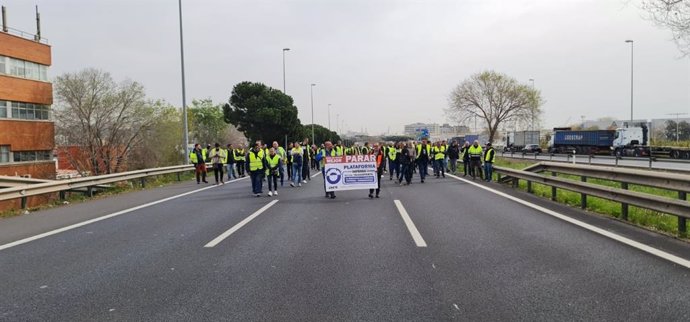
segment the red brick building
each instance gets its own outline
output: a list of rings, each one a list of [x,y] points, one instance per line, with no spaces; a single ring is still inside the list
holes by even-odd
[[[48,79],[47,72],[52,63],[51,58],[51,47],[45,41],[33,36],[28,37],[23,33],[3,27],[0,31],[0,175],[21,176],[29,176],[33,178],[54,179],[56,170],[53,155],[55,131],[51,115],[51,106],[53,102],[52,85]]]

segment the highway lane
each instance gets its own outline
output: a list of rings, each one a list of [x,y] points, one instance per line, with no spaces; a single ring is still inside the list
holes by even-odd
[[[619,159],[617,163],[615,158],[608,156],[594,156],[590,158],[586,155],[575,155],[575,157],[563,155],[556,155],[542,154],[538,155],[530,154],[526,154],[516,153],[512,154],[508,153],[499,153],[498,156],[501,157],[517,159],[524,159],[532,161],[542,161],[573,162],[574,159],[577,164],[592,164],[597,165],[620,166],[650,169],[649,159],[643,158],[625,158]],[[651,169],[667,170],[676,171],[690,172],[690,161],[684,160],[671,160],[660,158],[652,161]]]
[[[501,319],[548,320],[689,320],[689,270],[564,222],[454,179],[430,179],[425,183],[402,188],[385,179],[381,199],[368,199],[366,191],[339,192],[337,200],[323,199],[322,180],[318,177],[301,188],[281,188],[279,198],[252,198],[247,180],[200,192],[15,247],[0,251],[0,282],[4,289],[0,301],[0,320],[120,320],[494,320]],[[202,247],[273,200],[279,201],[211,249]],[[417,247],[393,201],[399,199],[428,246]],[[663,246],[665,237],[659,237],[653,242]]]

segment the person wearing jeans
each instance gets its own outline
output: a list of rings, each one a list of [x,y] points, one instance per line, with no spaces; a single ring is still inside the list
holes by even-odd
[[[486,146],[486,151],[484,155],[484,172],[485,174],[484,179],[488,182],[492,181],[493,168],[493,164],[495,160],[495,152],[491,144],[492,143],[487,143]]]
[[[303,165],[302,166],[303,160],[303,152],[301,147],[299,143],[295,143],[294,147],[290,152],[290,157],[292,160],[292,181],[290,184],[292,187],[297,186],[301,186],[301,177]]]
[[[226,166],[227,170],[227,177],[228,181],[238,178],[235,174],[234,168],[235,168],[234,152],[232,144],[228,144],[227,147],[226,154],[227,152],[227,162]]]

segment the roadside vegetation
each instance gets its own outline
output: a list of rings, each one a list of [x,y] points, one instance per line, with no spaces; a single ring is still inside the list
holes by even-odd
[[[146,178],[146,182],[145,187],[141,187],[141,183],[140,179],[124,181],[113,184],[110,188],[103,190],[95,191],[93,197],[88,197],[85,193],[79,192],[66,192],[65,200],[60,200],[57,197],[52,201],[37,207],[33,207],[25,209],[10,209],[0,213],[0,218],[8,218],[24,214],[26,211],[31,212],[53,208],[74,203],[79,203],[91,200],[98,199],[120,194],[167,186],[174,184],[192,180],[195,174],[191,171],[189,172],[180,173],[180,181],[177,180],[177,174],[169,174],[150,177]]]
[[[678,236],[678,228],[677,217],[662,213],[632,206],[629,206],[628,215],[628,222],[656,231],[675,236]],[[622,210],[621,204],[596,197],[588,196],[586,210],[596,213],[616,218],[622,220],[621,210]],[[630,184],[628,190],[676,199],[679,197],[677,192],[643,186]],[[580,194],[562,189],[557,189],[557,201],[575,207],[580,207]],[[504,167],[516,169],[523,169],[535,163],[521,160],[516,161],[508,159],[498,159],[495,165],[500,167]],[[546,185],[536,183],[532,183],[533,194],[542,197],[551,199],[551,187]],[[587,182],[604,186],[621,188],[621,184],[618,182],[598,179],[588,178]],[[579,176],[575,176],[562,174],[558,174],[558,177],[568,179],[575,181],[580,181]],[[527,182],[522,179],[519,183],[519,189],[527,191]]]

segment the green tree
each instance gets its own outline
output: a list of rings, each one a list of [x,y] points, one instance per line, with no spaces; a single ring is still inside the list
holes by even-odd
[[[532,123],[541,112],[540,107],[543,103],[539,91],[532,88],[528,85],[519,83],[514,79],[504,74],[491,71],[487,71],[473,75],[457,86],[450,94],[450,108],[445,111],[454,119],[460,123],[464,123],[475,118],[485,123],[489,137],[489,141],[493,142],[499,128],[505,122]]]
[[[182,114],[179,108],[171,105],[168,102],[159,100],[151,103],[151,107],[158,116],[155,120],[151,127],[146,129],[142,134],[146,139],[139,145],[133,149],[129,157],[129,163],[130,169],[141,169],[181,164],[184,159],[182,143],[183,132],[182,123]]]
[[[188,115],[190,130],[194,143],[207,144],[212,144],[216,142],[224,141],[223,137],[229,125],[224,120],[223,111],[221,105],[214,105],[211,99],[203,99],[201,100],[193,100],[191,105],[188,110]]]
[[[298,137],[301,133],[302,128],[299,120],[297,107],[293,105],[293,99],[279,90],[267,86],[261,83],[255,83],[245,81],[234,86],[229,102],[223,106],[224,121],[237,126],[238,130],[252,141],[261,139],[266,142],[275,141],[282,142],[286,135],[291,138]]]
[[[309,142],[319,145],[323,144],[327,140],[329,140],[335,144],[338,141],[342,140],[340,136],[336,132],[327,130],[327,128],[317,124],[314,125],[314,130],[315,142],[312,142],[312,128],[311,124],[301,126],[302,128],[301,135],[298,139],[298,141],[302,141],[302,139],[307,138],[311,141]]]
[[[642,8],[647,14],[647,18],[656,24],[671,31],[673,39],[683,56],[690,56],[690,0],[642,0]]]
[[[666,139],[671,141],[682,140],[690,140],[690,125],[687,121],[682,121],[677,123],[672,120],[666,120],[665,135]]]

